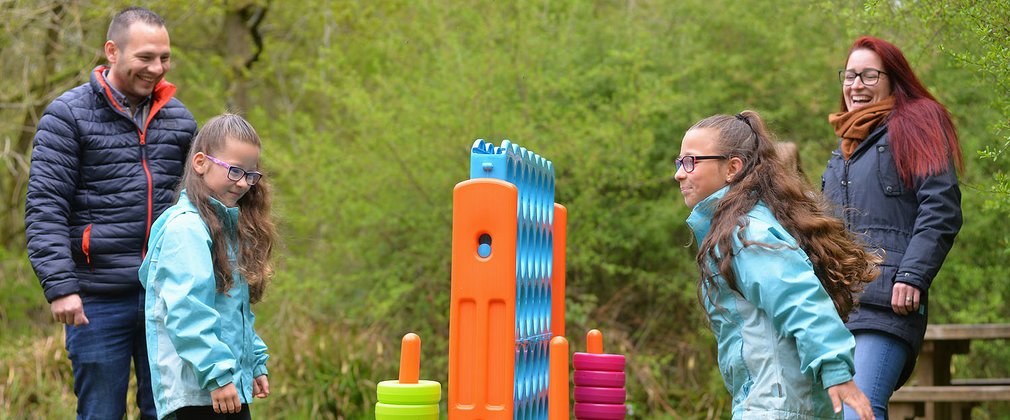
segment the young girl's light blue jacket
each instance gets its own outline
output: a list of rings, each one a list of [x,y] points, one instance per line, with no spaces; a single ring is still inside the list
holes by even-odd
[[[746,240],[771,245],[774,249],[751,244],[745,248],[734,232],[732,265],[741,294],[729,288],[723,277],[716,275],[717,288],[711,291],[712,300],[705,298],[704,305],[718,343],[719,368],[727,388],[733,397],[733,419],[765,418],[779,419],[842,418],[835,414],[826,388],[851,380],[854,374],[853,359],[855,340],[840,319],[829,296],[815,275],[809,258],[762,202],[747,214],[749,221],[744,234]],[[688,223],[700,244],[708,233],[716,206],[730,187],[725,187],[696,205],[688,219]],[[717,264],[711,268],[717,273]]]
[[[229,256],[233,269],[234,286],[226,294],[217,292],[211,253],[211,236],[197,209],[182,191],[178,202],[163,213],[152,226],[147,254],[139,270],[140,280],[146,290],[145,306],[146,334],[153,392],[159,420],[185,406],[212,406],[210,391],[231,383],[235,384],[242,403],[252,403],[253,378],[266,374],[267,347],[254,330],[254,316],[251,310],[248,284],[237,269],[234,248],[229,247]],[[237,233],[238,208],[228,208],[218,201],[211,199],[228,237],[234,238]]]

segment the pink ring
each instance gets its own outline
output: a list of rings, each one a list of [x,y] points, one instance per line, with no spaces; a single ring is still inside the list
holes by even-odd
[[[618,372],[623,372],[625,368],[625,356],[617,354],[599,354],[576,352],[573,356],[573,363],[575,370],[609,371]]]
[[[575,402],[582,403],[607,404],[624,404],[626,400],[626,388],[620,388],[584,387],[574,386],[574,398]]]
[[[577,419],[596,420],[620,420],[624,419],[627,411],[624,404],[602,404],[580,403],[574,403],[574,414]]]
[[[623,388],[625,385],[625,372],[619,372],[597,371],[579,370],[575,370],[573,375],[574,385],[577,387],[591,387],[614,388]]]

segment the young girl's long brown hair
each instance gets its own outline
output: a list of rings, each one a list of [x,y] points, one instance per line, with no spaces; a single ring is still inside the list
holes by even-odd
[[[715,290],[715,280],[708,261],[717,261],[719,271],[731,289],[740,292],[732,266],[733,252],[717,252],[717,250],[733,250],[733,234],[746,246],[772,246],[747,240],[744,234],[749,221],[747,214],[759,201],[767,206],[778,221],[798,242],[800,248],[806,252],[821,283],[831,297],[839,315],[845,321],[857,303],[857,297],[865,285],[878,277],[880,257],[868,252],[845,227],[842,221],[830,215],[828,204],[793,170],[785,168],[777,155],[775,144],[760,117],[755,111],[745,111],[736,116],[718,115],[707,118],[695,124],[691,129],[712,128],[719,132],[717,143],[719,154],[740,159],[744,165],[731,181],[729,190],[719,202],[714,214],[709,233],[700,244],[696,260],[702,274],[699,290]]]
[[[233,285],[232,269],[228,256],[228,236],[223,230],[220,217],[210,202],[211,192],[200,175],[193,167],[193,156],[197,153],[213,155],[224,148],[228,139],[261,147],[261,141],[251,124],[238,115],[227,113],[211,119],[202,127],[192,144],[180,188],[185,190],[188,198],[198,210],[210,233],[212,240],[212,255],[217,292],[226,293]],[[237,202],[239,208],[237,242],[233,244],[237,250],[239,271],[249,285],[251,303],[259,303],[273,274],[271,256],[276,237],[276,229],[271,217],[271,197],[269,184],[264,176]]]

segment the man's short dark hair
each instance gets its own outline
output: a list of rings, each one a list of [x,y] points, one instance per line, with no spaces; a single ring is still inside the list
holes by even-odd
[[[129,7],[117,13],[110,24],[107,34],[107,39],[113,41],[118,45],[124,43],[127,32],[129,28],[133,23],[142,22],[149,25],[161,27],[165,27],[165,20],[158,14],[148,9],[141,7]]]

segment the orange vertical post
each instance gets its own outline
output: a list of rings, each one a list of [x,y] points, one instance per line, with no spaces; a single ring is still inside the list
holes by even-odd
[[[566,285],[565,281],[566,263],[566,234],[567,210],[563,205],[554,203],[552,276],[551,319],[551,330],[554,337],[565,335],[565,299]]]
[[[556,336],[550,341],[549,411],[548,416],[549,420],[568,420],[570,411],[569,392],[569,365],[568,360],[569,348],[568,341],[562,336]]]
[[[453,214],[448,402],[448,416],[454,420],[475,419],[511,419],[513,415],[513,391],[515,356],[516,255],[518,190],[514,184],[495,179],[481,178],[460,182],[453,190]],[[478,252],[482,236],[489,241],[490,254],[482,258]]]
[[[421,341],[419,336],[414,333],[408,333],[403,338],[401,342],[401,355],[398,380],[402,384],[417,384],[419,380],[420,356],[420,349]]]
[[[587,348],[587,353],[594,354],[603,354],[603,339],[602,334],[599,330],[595,329],[591,329],[587,334],[586,344]]]

